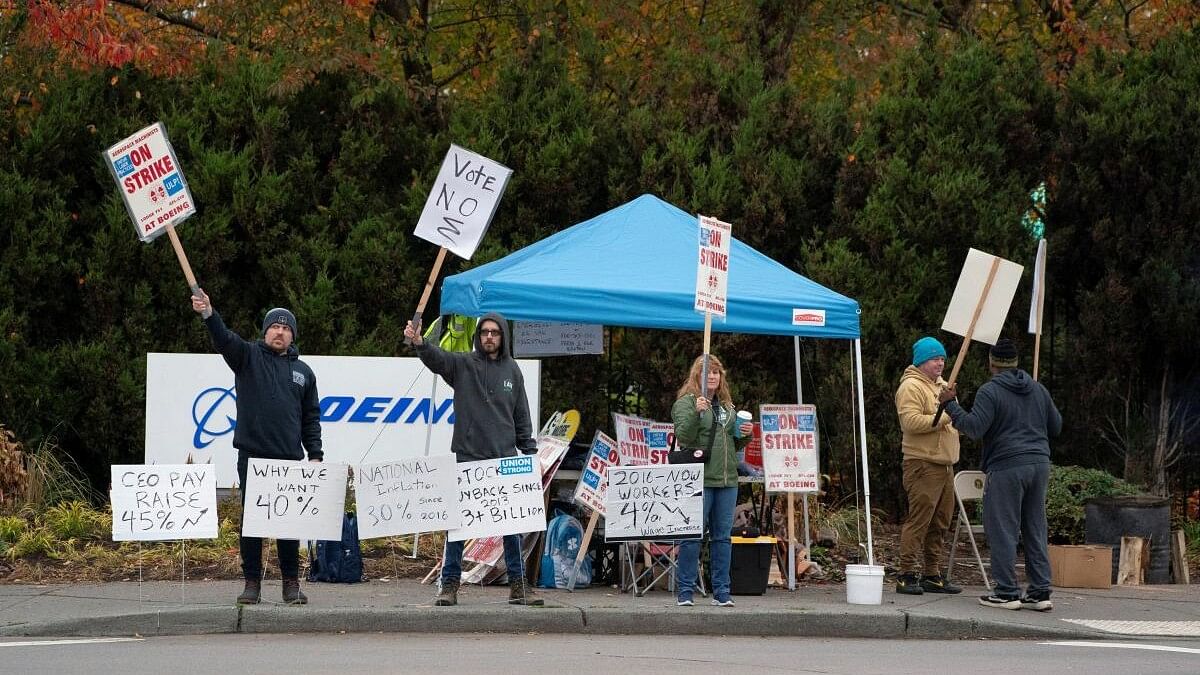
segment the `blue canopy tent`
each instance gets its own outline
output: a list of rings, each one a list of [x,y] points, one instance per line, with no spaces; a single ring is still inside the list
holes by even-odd
[[[476,317],[495,310],[511,320],[575,322],[645,328],[704,330],[704,315],[693,310],[699,238],[698,218],[648,193],[493,262],[446,278],[442,287],[440,312]],[[859,303],[809,280],[734,238],[731,245],[725,321],[713,318],[713,331],[794,336],[799,399],[799,337],[853,339],[866,510],[870,513],[862,387]],[[866,530],[869,564],[874,565],[869,517]]]

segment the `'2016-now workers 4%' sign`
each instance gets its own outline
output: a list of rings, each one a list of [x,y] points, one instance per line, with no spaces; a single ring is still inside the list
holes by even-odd
[[[142,241],[150,241],[164,232],[166,227],[180,222],[196,212],[195,205],[163,124],[157,123],[143,129],[107,149],[105,153],[106,162],[117,182],[128,212]]]
[[[817,492],[819,488],[819,452],[816,430],[816,406],[796,404],[765,404],[760,407],[761,441],[765,488],[771,492]]]
[[[454,422],[453,392],[439,381],[436,398],[430,398],[435,376],[415,358],[303,356],[316,376],[320,402],[323,447],[326,461],[355,465],[405,459],[425,455],[427,424],[432,418],[432,435],[429,446],[429,455],[449,454]],[[149,464],[182,464],[188,461],[215,466],[217,487],[231,487],[237,483],[236,452],[232,444],[237,421],[235,377],[218,354],[147,354],[145,462]],[[519,359],[533,422],[538,421],[540,362]]]
[[[605,540],[612,542],[659,539],[663,540],[700,539],[703,532],[703,482],[704,464],[678,464],[661,466],[608,466],[608,491],[606,497],[606,513]]]

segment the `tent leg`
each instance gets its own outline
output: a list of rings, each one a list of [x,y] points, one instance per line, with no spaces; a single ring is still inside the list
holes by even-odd
[[[854,339],[854,353],[856,384],[858,407],[861,455],[863,470],[863,491],[864,495],[868,564],[874,566],[870,493],[869,467],[867,449],[862,369],[861,358],[861,339]]]

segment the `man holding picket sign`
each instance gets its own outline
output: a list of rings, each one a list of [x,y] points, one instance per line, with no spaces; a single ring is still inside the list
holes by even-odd
[[[295,315],[283,307],[268,311],[262,324],[263,340],[248,342],[228,329],[202,289],[197,288],[192,298],[192,307],[202,318],[215,348],[235,374],[237,423],[232,444],[238,449],[238,473],[244,514],[248,459],[303,460],[306,452],[310,462],[321,462],[323,458],[319,402],[315,374],[300,358],[294,343],[298,332]],[[258,604],[261,598],[262,564],[262,538],[242,536],[240,545],[245,587],[237,599],[237,604]],[[299,588],[299,542],[295,540],[277,540],[284,603],[306,605],[307,597]]]
[[[454,390],[455,421],[451,449],[460,463],[509,457],[519,454],[534,455],[537,451],[522,373],[510,353],[510,341],[507,321],[498,313],[488,313],[479,321],[473,342],[474,350],[468,353],[446,352],[433,343],[424,342],[419,331],[410,320],[406,326],[405,335],[414,346],[421,361],[432,371],[440,375]],[[539,605],[543,603],[525,579],[520,533],[502,537],[510,588],[509,604]],[[440,582],[441,589],[433,604],[440,606],[455,606],[462,573],[463,541],[446,541]]]

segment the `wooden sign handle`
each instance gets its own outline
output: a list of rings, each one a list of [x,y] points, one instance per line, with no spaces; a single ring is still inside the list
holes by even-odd
[[[711,328],[712,316],[710,311],[705,310],[705,323],[703,339],[703,359],[700,388],[703,397],[711,399],[708,390],[707,377],[709,366],[709,359],[711,339]]]
[[[440,247],[440,249],[423,290],[423,292],[413,317],[412,322],[416,331],[420,333],[422,326],[422,316],[445,259],[448,249],[444,247]],[[412,340],[405,338],[405,344],[412,344]]]
[[[585,530],[574,564],[568,583],[567,590],[572,593],[575,590],[576,578],[587,553],[592,536],[599,519],[599,513],[593,510]]]
[[[179,238],[172,224],[167,224],[165,228],[190,289],[196,296],[199,292],[199,287],[196,279],[193,273]]]
[[[953,387],[966,356],[973,336],[973,332],[988,296],[999,266],[1000,258],[994,257],[985,285],[973,314],[958,355],[947,383],[947,387]],[[932,426],[936,427],[945,408],[945,404],[940,404],[935,414]]]
[[[1034,381],[1038,381],[1039,368],[1040,346],[1042,333],[1044,296],[1047,281],[1046,276],[1046,262],[1045,257],[1042,257],[1040,268],[1037,272],[1041,282],[1038,287],[1038,293],[1036,313],[1036,321],[1035,344],[1033,363],[1032,377]]]

